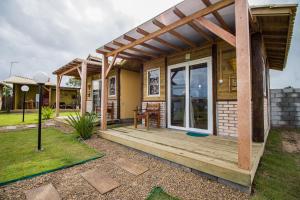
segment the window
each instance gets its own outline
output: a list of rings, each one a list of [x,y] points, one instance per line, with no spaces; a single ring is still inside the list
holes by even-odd
[[[154,69],[151,69],[147,71],[147,75],[148,91],[148,96],[159,96],[160,94],[160,69],[158,68]]]
[[[113,76],[109,78],[109,96],[116,96],[116,76]]]

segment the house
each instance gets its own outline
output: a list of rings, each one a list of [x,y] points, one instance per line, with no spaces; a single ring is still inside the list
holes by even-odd
[[[247,0],[186,0],[173,7],[97,49],[97,53],[102,54],[102,62],[94,68],[90,61],[82,60],[69,65],[75,73],[77,68],[82,81],[82,105],[86,102],[89,90],[87,78],[95,71],[101,72],[101,128],[100,133],[103,138],[137,149],[161,158],[183,165],[191,170],[206,174],[220,182],[238,186],[249,191],[262,155],[270,127],[270,96],[269,69],[284,70],[292,37],[294,20],[297,4],[279,4],[250,7]],[[122,64],[127,68],[134,68],[141,77],[140,84],[132,87],[131,78],[124,82],[120,81],[117,88],[130,87],[128,91],[121,94],[140,104],[145,108],[147,104],[160,104],[160,128],[152,128],[148,130],[133,127],[107,128],[107,117],[109,103],[110,85],[110,76],[116,70],[124,69]],[[193,133],[197,136],[210,136],[204,137],[191,137],[185,133]],[[118,107],[122,110],[123,104],[119,102]],[[141,96],[132,94],[141,92]],[[122,58],[122,63],[115,61]],[[86,113],[83,106],[82,114]]]
[[[18,76],[12,76],[2,81],[8,84],[12,84],[13,92],[12,101],[13,109],[16,110],[22,109],[23,101],[23,93],[20,88],[24,85],[29,86],[29,90],[26,94],[25,99],[25,105],[27,109],[33,109],[37,108],[38,102],[38,86],[36,82],[32,79],[26,77]],[[76,109],[76,106],[78,97],[79,89],[70,87],[63,87],[63,94],[60,100],[60,107]],[[47,106],[54,107],[56,101],[55,97],[55,93],[56,85],[48,81],[43,87],[43,106]]]
[[[108,112],[107,116],[110,121],[128,121],[132,116],[132,111],[138,106],[141,101],[141,90],[139,89],[141,84],[141,76],[139,66],[137,66],[132,63],[126,67],[127,63],[120,63],[115,65],[113,69],[107,75],[109,84],[107,85],[108,95]],[[90,55],[85,59],[76,58],[53,72],[53,74],[57,75],[57,80],[56,97],[60,99],[60,85],[62,77],[65,76],[74,77],[81,80],[81,106],[81,113],[87,113],[85,112],[94,113],[100,115],[101,111],[101,91],[102,89],[101,84],[102,75],[101,70],[102,62],[100,58]],[[59,107],[56,107],[56,116],[59,116]],[[122,68],[118,67],[122,64]]]

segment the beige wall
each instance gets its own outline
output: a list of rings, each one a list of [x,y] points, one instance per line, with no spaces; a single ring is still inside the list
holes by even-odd
[[[120,89],[120,114],[121,119],[124,119],[133,118],[133,111],[141,102],[141,77],[140,73],[132,71],[122,69],[120,73],[120,84],[121,88]]]

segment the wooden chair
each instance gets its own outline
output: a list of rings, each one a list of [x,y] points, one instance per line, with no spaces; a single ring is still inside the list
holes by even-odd
[[[149,128],[149,123],[150,119],[152,119],[156,120],[157,128],[161,127],[160,126],[160,104],[158,103],[153,103],[151,104],[147,103],[146,105],[146,109],[138,109],[134,110],[134,127],[137,128],[137,124],[138,120],[142,120],[145,119],[145,123],[148,130]]]
[[[109,101],[107,107],[107,112],[110,116],[110,119],[114,119],[114,102],[109,103]],[[96,106],[96,113],[101,113],[101,106]]]

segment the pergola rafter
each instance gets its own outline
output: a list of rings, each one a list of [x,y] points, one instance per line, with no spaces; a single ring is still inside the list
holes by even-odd
[[[230,28],[229,27],[226,23],[222,16],[217,12],[219,11],[216,11],[212,12],[212,13],[214,17],[215,17],[222,27],[223,28],[229,32],[231,32]],[[212,5],[213,4],[209,1],[211,0],[202,0],[202,1],[207,7]]]
[[[148,44],[144,42],[146,42],[152,39],[156,38],[165,33],[172,31],[172,30],[189,23],[190,22],[200,17],[205,16],[221,9],[227,7],[231,5],[236,1],[233,0],[222,0],[224,1],[220,1],[198,11],[175,22],[165,26],[164,27],[145,36],[141,38],[137,39],[135,39],[127,35],[123,35],[124,39],[129,41],[132,42],[128,44],[119,48],[106,53],[105,55],[108,57],[124,51],[135,46],[140,45],[162,53],[162,50]]]
[[[167,52],[159,48],[143,42],[142,42],[138,45],[140,45],[149,49],[160,52],[161,53],[165,53]],[[124,35],[123,38],[128,41],[133,42],[137,41],[138,40],[127,35]]]
[[[195,23],[192,21],[188,23],[189,25],[190,26],[203,37],[210,42],[213,42],[213,39],[204,31]],[[175,9],[173,11],[178,17],[182,19],[183,18],[187,16],[181,11],[177,8],[175,6]]]
[[[154,40],[172,49],[173,49],[178,52],[184,50],[179,47],[162,39],[158,37],[156,37],[152,39]],[[150,34],[150,33],[144,30],[145,29],[137,28],[136,31],[142,35],[146,36]]]
[[[170,34],[177,38],[181,41],[192,47],[197,47],[197,45],[193,42],[176,31],[174,30],[170,30],[169,33]],[[161,29],[166,27],[166,25],[165,25],[161,22],[156,19],[155,19],[151,22],[154,24],[160,28],[161,28]]]
[[[152,58],[156,58],[157,56],[157,55],[150,52],[145,51],[140,49],[138,49],[134,47],[130,48],[129,49],[129,50],[137,52],[145,55],[146,56],[150,56]],[[120,47],[124,46],[126,45],[120,42],[114,41],[113,40],[113,44]]]

